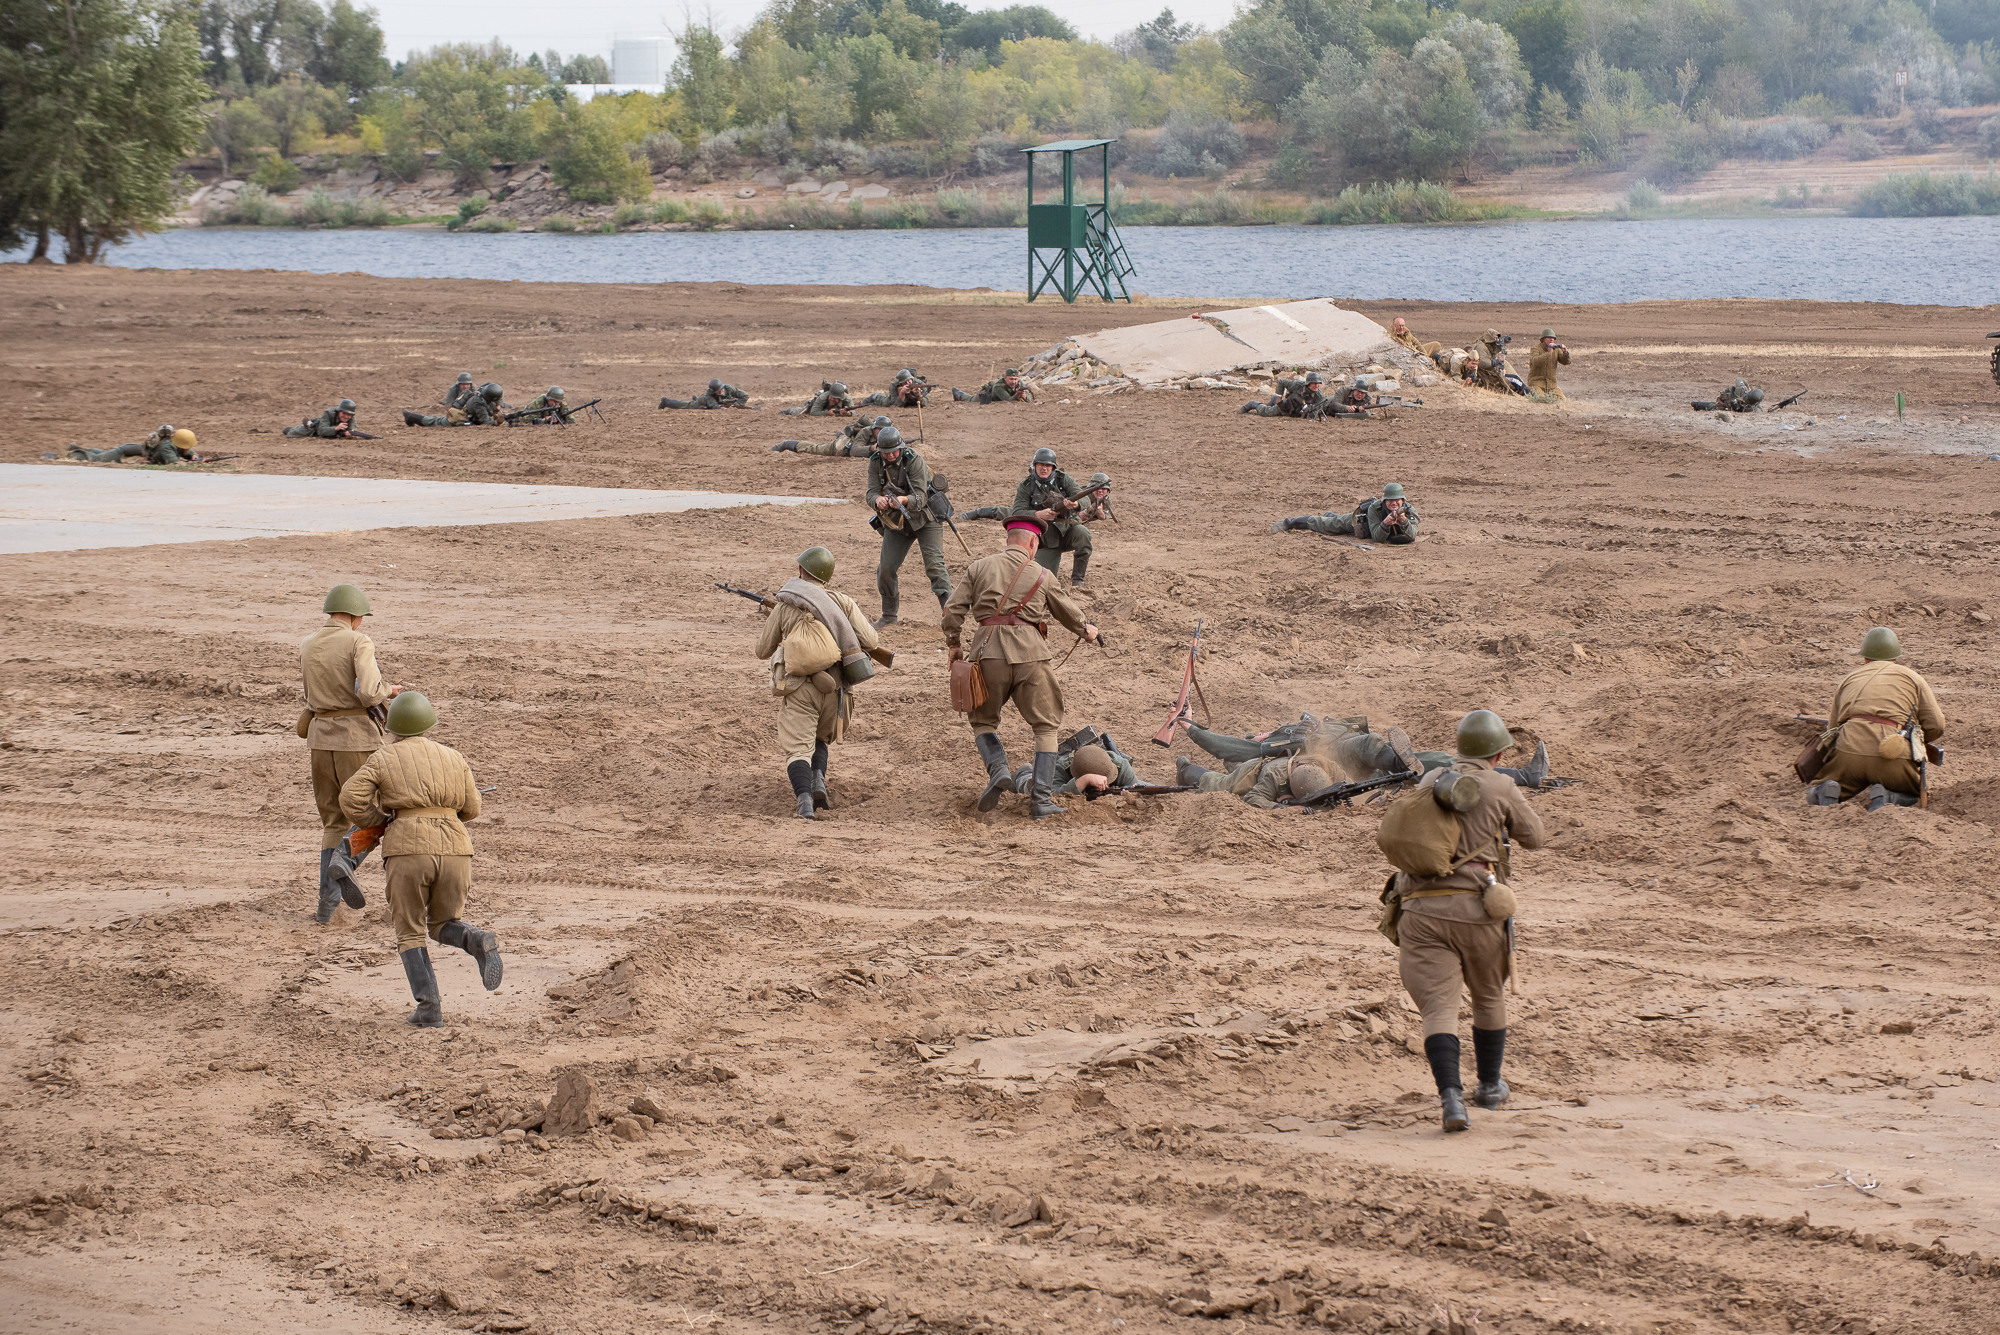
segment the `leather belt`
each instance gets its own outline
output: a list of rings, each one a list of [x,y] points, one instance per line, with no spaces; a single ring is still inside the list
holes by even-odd
[[[1020,617],[1010,614],[1005,614],[980,619],[977,624],[982,627],[991,626],[1004,626],[1019,625],[1032,626],[1038,629],[1043,629],[1043,623],[1025,620]]]
[[[364,715],[369,710],[365,707],[325,710],[312,710],[314,719]]]

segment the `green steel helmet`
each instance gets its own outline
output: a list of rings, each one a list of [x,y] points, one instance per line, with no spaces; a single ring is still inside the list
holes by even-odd
[[[1003,374],[1003,378],[1018,377],[1020,373],[1017,368],[1006,368]]]
[[[899,429],[892,425],[881,428],[875,438],[875,448],[879,451],[887,451],[901,448],[905,443]]]
[[[1405,499],[1405,491],[1401,484],[1392,482],[1383,485],[1381,494],[1383,499]]]
[[[708,390],[712,393],[719,392],[723,387],[723,382],[718,378],[712,378],[708,384]]]
[[[1101,471],[1092,474],[1084,490],[1090,491],[1111,486],[1111,477],[1106,473]]]
[[[1305,383],[1309,385],[1317,385],[1323,383],[1321,374],[1315,371],[1307,374],[1305,378]]]
[[[1552,339],[1558,336],[1552,328],[1545,328],[1540,333],[1538,337]]]
[[[835,559],[830,550],[823,546],[816,545],[803,551],[797,558],[797,564],[809,577],[821,584],[830,583],[835,570]]]
[[[1474,710],[1462,718],[1457,728],[1456,747],[1458,755],[1465,758],[1480,759],[1496,756],[1514,745],[1514,740],[1499,715],[1489,710]]]
[[[424,694],[406,690],[396,696],[389,706],[386,721],[387,731],[402,736],[414,736],[422,734],[437,724],[438,717],[434,707]]]
[[[834,395],[840,397],[846,397],[848,393],[848,388],[843,382],[833,382],[830,387],[830,392]]]
[[[343,398],[336,406],[336,411],[352,414],[357,411],[355,401],[348,398]]]
[[[894,383],[898,385],[905,383],[914,378],[913,372],[909,369],[905,368],[898,371],[894,379]]]
[[[367,616],[373,613],[364,592],[354,584],[340,584],[331,589],[324,600],[322,611],[327,614],[338,613],[355,616]]]
[[[498,403],[503,397],[504,390],[496,382],[487,382],[480,386],[479,393],[488,403]]]
[[[470,371],[461,371],[457,377],[456,383],[461,385],[466,384],[470,384],[474,381]]]
[[[1042,447],[1036,451],[1031,461],[1032,465],[1056,465],[1058,461],[1056,452],[1050,447]]]
[[[561,400],[565,398],[565,391],[558,385],[551,385],[546,392],[546,397],[555,400]]]
[[[1891,628],[1878,626],[1868,631],[1863,640],[1860,650],[1861,655],[1866,659],[1874,661],[1894,661],[1902,656],[1900,641],[1895,631]]]
[[[878,415],[874,420],[872,424],[875,428],[880,429],[885,428],[891,425],[891,418],[886,415]]]

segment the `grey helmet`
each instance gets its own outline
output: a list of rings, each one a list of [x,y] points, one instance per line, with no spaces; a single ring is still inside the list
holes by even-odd
[[[336,411],[352,414],[357,411],[355,401],[348,398],[343,398],[336,406]]]
[[[905,383],[914,378],[913,370],[905,368],[898,371],[894,379],[894,383],[898,385]]]
[[[565,391],[558,385],[551,385],[546,392],[546,397],[550,399],[561,400],[565,398]]]
[[[878,429],[885,428],[891,425],[891,418],[886,415],[879,415],[873,419],[872,425]]]
[[[174,433],[175,428],[170,424],[162,424],[158,429],[157,434],[163,439],[171,438]]]
[[[1039,465],[1043,464],[1056,465],[1058,461],[1056,453],[1052,448],[1042,447],[1036,451],[1031,461],[1031,465]]]
[[[833,382],[827,387],[832,395],[845,398],[848,394],[848,388],[843,382]]]
[[[905,443],[899,430],[893,426],[886,426],[879,431],[875,439],[875,447],[877,451],[887,451],[901,448]]]
[[[462,385],[472,384],[473,378],[468,370],[459,372],[455,383]]]
[[[710,393],[715,393],[720,391],[723,387],[723,382],[718,378],[712,378],[708,384],[708,389]]]
[[[501,386],[494,382],[487,382],[479,387],[479,394],[489,403],[497,404],[503,397],[503,391]]]
[[[1323,383],[1322,377],[1319,372],[1315,371],[1307,374],[1304,381],[1308,385],[1317,385]]]

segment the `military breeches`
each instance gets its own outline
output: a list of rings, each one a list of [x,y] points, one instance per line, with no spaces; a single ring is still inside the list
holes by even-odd
[[[878,591],[885,605],[900,604],[899,572],[913,545],[920,548],[925,572],[932,592],[940,599],[949,599],[951,583],[944,555],[941,524],[929,523],[914,532],[890,528],[885,522],[882,534],[881,554],[878,564]]]
[[[1189,738],[1194,744],[1218,759],[1233,766],[1245,761],[1272,755],[1281,755],[1297,749],[1296,744],[1273,747],[1240,737],[1217,733],[1195,725],[1188,725]]]
[[[424,946],[445,923],[461,918],[470,884],[472,857],[468,855],[405,854],[383,858],[388,880],[386,895],[399,953]]]
[[[1304,517],[1303,528],[1323,536],[1350,536],[1355,534],[1355,515],[1351,512],[1331,512],[1323,514]]]
[[[987,702],[970,713],[969,718],[975,734],[996,733],[1002,707],[1011,701],[1024,721],[1033,729],[1036,752],[1055,752],[1064,709],[1060,687],[1049,661],[1013,664],[998,658],[986,658],[979,663],[987,687]]]
[[[342,786],[374,753],[314,749],[310,752],[312,785],[322,827],[322,849],[336,848],[351,826],[341,809],[339,797]]]
[[[1917,765],[1912,761],[1900,758],[1886,759],[1874,754],[1837,750],[1815,778],[1814,783],[1837,779],[1840,785],[1840,797],[1844,802],[1872,784],[1879,783],[1889,790],[1907,794],[1921,793],[1922,782]]]
[[[1492,1030],[1507,1027],[1504,987],[1510,968],[1504,923],[1489,921],[1465,922],[1404,911],[1397,928],[1400,941],[1399,970],[1405,988],[1422,1013],[1425,1036],[1456,1032],[1461,992],[1471,994],[1473,1028]]]
[[[437,427],[454,425],[450,417],[439,415],[427,415],[421,417],[415,425],[427,427]]]
[[[317,431],[311,425],[293,425],[283,429],[283,435],[289,438],[312,438],[317,436]]]
[[[1286,412],[1283,400],[1255,405],[1253,409],[1255,414],[1264,417],[1276,417],[1293,415]]]
[[[1480,369],[1477,373],[1475,382],[1477,387],[1504,393],[1512,393],[1511,388],[1500,371]]]
[[[1092,551],[1092,535],[1089,525],[1076,523],[1072,524],[1052,524],[1047,526],[1048,540],[1040,545],[1034,558],[1037,563],[1052,573],[1058,573],[1063,552],[1073,552],[1081,562],[1087,563]]]
[[[668,409],[698,409],[707,406],[694,400],[682,400],[670,398],[663,398],[660,407]]]
[[[778,723],[778,738],[787,762],[813,759],[818,742],[832,743],[841,739],[845,724],[852,717],[852,697],[849,693],[846,717],[840,714],[840,692],[822,693],[806,682],[782,698]]]
[[[825,444],[802,442],[798,445],[796,452],[803,455],[812,455],[832,457],[853,457],[855,453],[855,444],[850,438],[842,437]]]
[[[119,462],[128,457],[146,457],[147,447],[137,444],[125,444],[120,446],[99,450],[91,450],[72,446],[70,452],[72,457],[80,457],[92,462]]]

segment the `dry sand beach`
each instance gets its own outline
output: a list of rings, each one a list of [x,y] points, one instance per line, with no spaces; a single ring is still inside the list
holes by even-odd
[[[1984,363],[2000,310],[1729,301],[1595,307],[1363,305],[1446,341],[1553,325],[1575,352],[1565,409],[1486,399],[1443,385],[1388,423],[1244,419],[1223,391],[1053,395],[1033,407],[932,407],[921,448],[962,508],[1006,499],[1037,445],[1120,488],[1081,599],[1112,638],[1062,669],[1071,725],[1102,724],[1161,782],[1174,753],[1153,746],[1197,618],[1216,726],[1241,733],[1313,713],[1363,715],[1440,748],[1465,710],[1491,706],[1577,784],[1535,796],[1552,844],[1516,858],[1523,950],[1509,1061],[1515,1101],[1446,1139],[1377,910],[1376,807],[1274,816],[1221,794],[1109,798],[1032,825],[1011,798],[983,817],[970,730],[948,710],[941,640],[910,565],[895,667],[861,688],[857,727],[832,757],[833,810],[811,828],[792,818],[752,609],[713,581],[773,588],[813,542],[835,551],[838,588],[875,607],[861,462],[771,454],[771,442],[832,427],[766,412],[655,412],[718,374],[775,409],[833,377],[872,392],[903,365],[966,389],[1071,333],[1203,310],[1196,302],[1074,308],[997,293],[702,285],[596,286],[0,267],[9,417],[0,464],[121,442],[172,420],[250,473],[841,497],[840,503],[342,532],[0,556],[0,814],[0,1331],[344,1332],[1135,1332],[1255,1326],[1373,1332],[1984,1332],[2000,1329],[2000,1036],[1995,1035],[2000,706],[1994,694],[2000,395]],[[489,996],[465,956],[437,950],[448,1029],[416,1033],[371,861],[368,909],[313,925],[314,827],[295,655],[330,584],[365,587],[384,671],[428,693],[485,785],[471,913],[501,933],[507,981]],[[1929,810],[1808,809],[1789,765],[1868,626],[1893,624],[1950,722]],[[554,382],[610,419],[564,431],[403,429],[464,368],[522,401]],[[1418,545],[1370,550],[1267,529],[1273,518],[1347,505],[1400,480],[1424,518]],[[1742,374],[1810,410],[1720,423],[1686,407]],[[276,431],[349,394],[374,442],[289,441]],[[565,1074],[593,1130],[532,1133]],[[963,524],[976,554],[999,545],[995,525]]]

